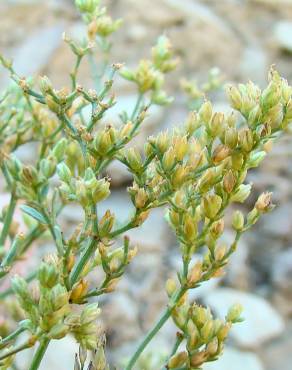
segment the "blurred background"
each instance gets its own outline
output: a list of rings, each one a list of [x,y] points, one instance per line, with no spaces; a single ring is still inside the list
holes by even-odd
[[[166,33],[173,43],[175,52],[180,58],[179,69],[168,77],[168,90],[176,99],[170,107],[153,109],[146,126],[135,143],[140,147],[149,134],[183,123],[187,112],[187,99],[178,84],[181,78],[197,80],[199,84],[207,81],[210,68],[219,67],[226,81],[245,82],[251,80],[262,87],[266,84],[268,71],[271,64],[275,64],[280,73],[292,84],[292,0],[110,0],[104,2],[113,18],[124,18],[124,25],[113,37],[114,45],[111,56],[112,62],[123,62],[130,66],[135,65],[140,58],[148,57],[152,45],[161,33]],[[206,366],[207,370],[291,370],[292,358],[292,149],[292,136],[287,135],[278,142],[261,167],[249,175],[249,179],[254,185],[254,192],[247,203],[247,209],[252,207],[256,198],[264,190],[273,191],[276,208],[273,213],[267,215],[244,237],[223,278],[211,281],[192,293],[192,298],[209,305],[221,316],[235,300],[243,304],[245,321],[233,330],[224,355],[219,362]],[[173,270],[179,268],[180,260],[177,243],[163,218],[163,210],[155,210],[140,231],[129,232],[132,242],[139,244],[139,252],[119,286],[117,292],[102,301],[104,324],[108,333],[108,344],[112,358],[121,358],[131,351],[145,331],[150,328],[167,301],[164,289],[165,282]],[[55,86],[59,88],[69,83],[69,75],[74,58],[61,36],[64,29],[73,38],[78,38],[84,31],[84,26],[71,0],[0,0],[0,52],[14,58],[16,71],[24,75],[46,74],[51,78]],[[131,177],[120,164],[113,163],[109,169],[113,187],[112,196],[103,204],[104,210],[108,208],[116,211],[120,220],[126,220],[130,213],[130,203],[125,189],[131,182]],[[74,341],[69,338],[51,346],[41,369],[73,369],[73,355],[76,348]],[[130,84],[118,79],[114,89],[119,97],[119,103],[112,109],[108,120],[117,120],[119,112],[132,107],[135,101],[135,92]],[[170,347],[174,329],[170,322],[161,332],[154,343],[154,348],[162,353]],[[82,219],[81,211],[71,206],[64,209],[68,227]],[[220,90],[210,95],[217,108],[224,111],[229,110],[224,92]],[[81,69],[78,80],[84,85],[91,84],[86,63]],[[27,146],[21,153],[21,158],[30,161],[33,157],[33,150]],[[0,86],[1,90],[8,84],[8,76],[0,70]],[[0,207],[7,203],[7,194],[1,194]],[[19,360],[19,367],[23,369],[25,356]]]

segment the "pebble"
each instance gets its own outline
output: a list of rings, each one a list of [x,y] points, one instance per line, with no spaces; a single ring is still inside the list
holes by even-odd
[[[242,316],[244,317],[244,322],[234,325],[231,331],[231,336],[240,347],[245,348],[253,348],[258,347],[267,341],[276,337],[283,333],[285,326],[283,319],[271,305],[270,303],[262,298],[251,293],[242,292],[229,288],[220,288],[210,292],[204,300],[205,303],[215,310],[215,311],[220,317],[224,317],[229,309],[233,304],[238,303],[242,305],[244,309]]]

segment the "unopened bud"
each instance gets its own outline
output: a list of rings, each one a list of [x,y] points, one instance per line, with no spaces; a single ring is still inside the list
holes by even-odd
[[[169,361],[167,366],[168,366],[169,369],[174,369],[180,367],[181,367],[186,363],[188,356],[187,352],[185,351],[181,352],[180,352],[172,356]]]
[[[233,228],[237,231],[241,231],[243,229],[244,225],[244,218],[243,213],[237,210],[237,211],[234,212],[232,219],[232,224]]]
[[[221,197],[215,194],[209,194],[205,196],[203,200],[203,207],[205,216],[210,219],[215,219],[213,218],[217,215],[221,208],[222,202],[222,201]]]

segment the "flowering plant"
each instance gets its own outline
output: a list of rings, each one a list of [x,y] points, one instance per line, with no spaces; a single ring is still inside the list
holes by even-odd
[[[11,286],[0,295],[3,306],[8,305],[6,298],[13,294],[17,300],[13,302],[18,324],[0,340],[0,369],[11,369],[16,353],[37,345],[29,370],[38,369],[50,341],[72,334],[80,345],[80,351],[75,360],[75,370],[84,369],[88,350],[94,354],[88,368],[99,370],[110,369],[105,354],[105,336],[98,322],[103,313],[97,301],[101,295],[113,293],[137,250],[125,234],[130,229],[140,227],[154,208],[166,206],[166,218],[178,240],[183,266],[176,279],[170,279],[165,283],[169,301],[162,315],[129,359],[125,369],[133,369],[143,351],[167,320],[172,319],[178,330],[173,348],[164,362],[164,369],[200,369],[205,362],[216,360],[222,353],[224,342],[232,325],[240,321],[242,308],[238,305],[231,307],[224,320],[213,317],[209,309],[188,300],[188,292],[208,280],[221,275],[231,255],[235,252],[241,235],[252,227],[262,215],[273,208],[270,193],[263,193],[247,216],[238,210],[233,215],[234,241],[228,246],[222,246],[219,239],[224,232],[224,217],[226,209],[232,204],[245,202],[253,187],[245,182],[248,170],[258,166],[277,138],[288,126],[292,119],[292,87],[272,68],[269,74],[269,84],[263,91],[250,81],[247,85],[227,86],[227,93],[234,112],[227,115],[214,110],[210,101],[202,101],[197,110],[190,112],[183,125],[148,138],[142,152],[129,144],[139,131],[152,105],[166,105],[172,101],[164,90],[164,78],[178,65],[167,36],[161,36],[152,50],[151,58],[140,61],[136,69],[128,69],[120,64],[109,65],[110,37],[121,26],[121,20],[112,20],[98,0],[75,0],[87,26],[87,35],[84,42],[76,42],[65,35],[64,39],[76,57],[76,62],[70,74],[71,86],[56,90],[47,77],[41,77],[38,83],[19,76],[11,61],[1,57],[1,63],[9,72],[14,83],[4,94],[0,102],[0,164],[2,176],[10,193],[10,202],[1,215],[0,250],[1,254],[0,277],[2,281],[10,279],[15,263],[26,256],[33,243],[46,235],[53,241],[56,250],[45,257],[32,273],[25,277],[13,276]],[[105,174],[108,166],[114,160],[120,161],[132,174],[133,182],[128,191],[134,210],[126,224],[120,226],[113,211],[107,210],[101,217],[97,211],[100,203],[110,196],[111,182]],[[119,125],[105,125],[103,118],[115,103],[112,87],[117,73],[137,86],[137,101],[131,112],[123,112]],[[70,236],[62,227],[62,210],[71,202],[79,204],[85,213],[83,221]],[[89,59],[95,72],[93,79],[94,88],[86,88],[78,83],[79,67],[85,57]],[[35,162],[27,166],[17,155],[17,149],[28,143],[36,143]],[[14,218],[15,208],[20,205],[27,227],[26,233],[20,233]],[[92,287],[87,276],[97,270],[103,271],[103,280]],[[100,67],[95,61],[96,48],[105,56]],[[184,89],[197,97],[191,84],[184,81]],[[27,333],[25,342],[17,343],[20,333]],[[200,253],[201,259],[194,259],[194,253]],[[205,91],[212,87],[210,82]]]

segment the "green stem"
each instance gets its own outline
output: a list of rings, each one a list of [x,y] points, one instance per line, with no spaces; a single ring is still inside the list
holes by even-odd
[[[9,351],[7,351],[3,354],[0,357],[0,361],[19,352],[26,349],[31,347],[31,345],[30,341],[28,341],[16,347]]]
[[[19,327],[21,328],[17,328],[14,332],[11,333],[0,341],[0,348],[2,348],[8,343],[14,339],[23,332],[26,330],[22,327]]]
[[[0,245],[4,245],[6,239],[9,233],[10,226],[12,221],[13,215],[15,209],[16,203],[16,199],[13,191],[11,195],[10,203],[9,204],[5,217],[3,228],[1,232],[0,239]]]
[[[41,362],[49,344],[50,340],[47,338],[46,338],[41,341],[39,346],[36,352],[35,353],[30,367],[29,370],[36,370],[38,369]]]
[[[125,370],[130,370],[132,369],[146,347],[149,343],[155,336],[157,333],[164,325],[170,317],[172,312],[175,307],[177,303],[183,295],[185,293],[186,289],[182,287],[180,289],[171,303],[166,309],[156,324],[149,332],[146,336],[142,343],[141,343],[132,357],[129,362]]]
[[[97,242],[99,241],[98,238],[93,237],[88,246],[84,251],[76,265],[74,266],[70,275],[70,285],[71,287],[77,282],[79,277],[82,272],[83,269],[93,253],[96,247]],[[96,217],[96,209],[94,204],[91,208],[91,215],[94,216],[93,219],[93,232],[97,234],[98,230],[97,222]]]
[[[170,359],[173,355],[175,355],[180,345],[184,338],[182,334],[178,333],[176,341],[170,355]]]
[[[139,93],[134,109],[131,115],[131,119],[132,121],[135,117],[137,113],[139,108],[144,95],[142,94],[144,93]]]
[[[94,251],[95,250],[97,241],[94,238],[89,244],[88,246],[84,251],[76,265],[74,266],[70,276],[70,285],[71,287],[78,281],[79,277],[81,274],[83,269]]]

